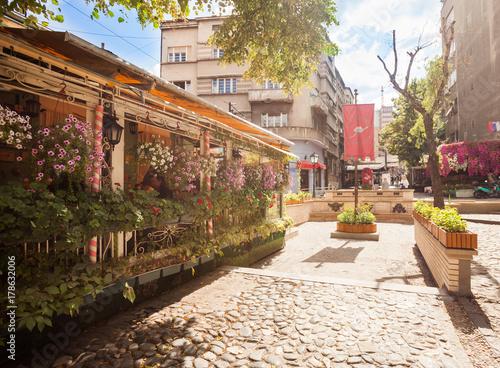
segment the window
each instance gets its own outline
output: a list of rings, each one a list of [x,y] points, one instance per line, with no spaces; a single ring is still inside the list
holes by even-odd
[[[450,73],[448,83],[449,88],[450,88],[456,83],[457,79],[457,70],[455,69],[454,71]]]
[[[218,31],[220,27],[220,25],[212,25],[212,31]]]
[[[173,82],[173,84],[185,90],[185,91],[190,92],[191,81],[177,81],[177,82]]]
[[[263,87],[265,89],[280,89],[282,88],[282,84],[275,83],[267,80],[264,84]]]
[[[183,48],[183,50],[175,50],[174,48],[170,48],[168,52],[168,62],[185,62],[187,59],[187,52],[186,48]]]
[[[221,78],[219,79],[213,79],[212,82],[212,93],[217,93],[221,94],[226,93],[236,93],[237,89],[237,87],[236,78]]]
[[[225,52],[221,49],[214,49],[212,55],[213,58],[217,58],[217,59],[222,57],[224,53]]]
[[[267,113],[265,114],[261,114],[261,126],[264,127],[286,127],[287,125],[287,113]]]

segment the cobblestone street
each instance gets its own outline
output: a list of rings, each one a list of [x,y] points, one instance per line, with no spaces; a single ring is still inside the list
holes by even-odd
[[[455,368],[500,366],[498,336],[500,316],[498,279],[499,275],[498,224],[469,223],[470,230],[479,234],[479,253],[472,266],[472,287],[475,298],[453,298],[433,286],[432,282],[414,244],[412,225],[380,224],[380,242],[348,241],[328,238],[335,224],[310,222],[298,227],[299,235],[288,241],[285,249],[257,263],[251,268],[224,267],[133,308],[89,329],[73,340],[52,365],[66,367],[149,367],[218,368],[241,367],[258,368],[273,367],[349,368],[388,367]],[[466,215],[477,220],[497,220],[500,215]]]

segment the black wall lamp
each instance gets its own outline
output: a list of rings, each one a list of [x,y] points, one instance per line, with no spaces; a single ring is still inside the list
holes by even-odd
[[[127,123],[129,124],[129,128],[130,134],[134,135],[138,133],[138,123],[130,121]]]
[[[114,152],[114,147],[120,142],[123,129],[118,123],[118,119],[115,111],[114,115],[106,115],[103,119],[103,135],[108,141]]]
[[[27,115],[31,117],[32,118],[38,117],[40,112],[40,107],[41,105],[39,101],[32,99],[26,101],[26,109]]]

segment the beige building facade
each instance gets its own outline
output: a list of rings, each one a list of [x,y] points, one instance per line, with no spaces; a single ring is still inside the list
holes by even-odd
[[[451,47],[450,60],[451,64],[450,75],[445,95],[448,102],[445,110],[446,134],[440,138],[447,138],[452,142],[469,141],[500,140],[500,132],[489,132],[488,122],[500,122],[500,22],[500,1],[494,0],[444,0],[442,9],[443,29],[449,37],[451,24],[454,22],[455,37]]]
[[[218,63],[224,51],[207,44],[209,37],[223,21],[224,17],[204,17],[184,21],[170,21],[162,24],[161,77],[219,107],[269,130],[293,142],[291,152],[299,158],[290,163],[289,168],[293,178],[292,191],[302,190],[311,192],[314,184],[317,194],[322,194],[325,188],[340,188],[342,184],[343,170],[343,129],[342,106],[348,98],[352,101],[352,93],[344,84],[332,57],[322,56],[317,70],[311,77],[315,87],[302,89],[300,95],[285,94],[278,84],[269,81],[262,86],[242,77],[246,67],[233,64],[224,67]],[[319,164],[313,169],[309,159],[313,153],[319,154]]]

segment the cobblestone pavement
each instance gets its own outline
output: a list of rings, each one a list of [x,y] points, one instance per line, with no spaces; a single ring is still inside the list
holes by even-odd
[[[436,288],[419,285],[429,285],[415,251],[411,225],[382,224],[380,242],[347,242],[327,237],[333,225],[326,223],[308,223],[299,227],[309,241],[293,238],[284,250],[250,269],[222,268],[91,327],[71,342],[50,365],[54,367],[136,367],[227,368],[232,367],[255,368],[289,367],[330,368],[355,368],[392,367],[442,368],[499,367],[500,360],[490,347],[499,352],[500,310],[499,306],[500,254],[498,248],[498,225],[469,222],[470,230],[479,234],[479,253],[472,266],[472,287],[475,298],[461,298],[459,303]],[[497,219],[498,215],[465,215],[478,219]],[[340,256],[340,262],[332,262],[332,256]]]
[[[71,344],[54,364],[75,367],[111,366],[116,367],[177,366],[185,368],[232,367],[264,368],[269,367],[324,367],[328,368],[413,367],[472,367],[453,331],[451,324],[442,306],[442,297],[435,288],[418,288],[419,293],[375,289],[368,287],[342,285],[326,280],[310,281],[314,278],[288,278],[272,272],[248,269],[231,270],[226,268],[215,272],[208,284],[194,291],[188,291],[179,298],[174,294],[167,294],[148,304],[147,309],[137,308],[109,320],[105,326],[96,326]],[[221,295],[219,291],[230,287],[232,291]]]

